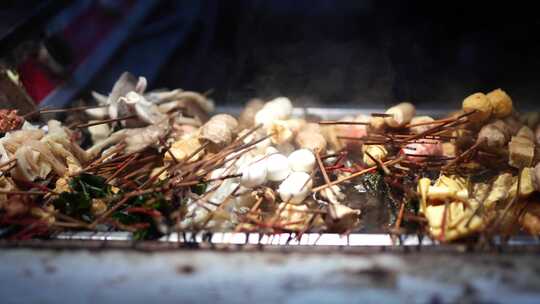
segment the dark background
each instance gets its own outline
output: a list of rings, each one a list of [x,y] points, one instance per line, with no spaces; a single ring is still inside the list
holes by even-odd
[[[271,98],[280,95],[290,96],[297,106],[312,106],[383,107],[399,101],[409,100],[425,108],[457,108],[465,96],[475,92],[503,88],[513,97],[518,108],[537,108],[540,59],[540,20],[537,10],[523,2],[497,4],[493,1],[488,4],[432,1],[426,3],[413,1],[335,1],[329,0],[253,1],[160,1],[145,20],[122,46],[87,87],[106,93],[122,70],[144,73],[142,67],[150,66],[158,71],[148,79],[151,88],[174,87],[200,91],[213,90],[212,96],[220,105],[241,104],[253,97]],[[41,1],[4,1],[0,6],[1,28],[13,22],[33,4]],[[93,1],[111,9],[116,1]],[[76,3],[64,1],[65,6]],[[87,24],[89,32],[93,25]]]
[[[428,107],[457,107],[465,96],[476,91],[486,91],[500,87],[508,91],[519,105],[535,106],[538,95],[540,56],[539,30],[540,21],[536,10],[514,3],[478,5],[471,2],[461,7],[455,2],[432,1],[428,4],[411,1],[320,1],[227,1],[209,4],[201,17],[202,31],[193,33],[162,71],[159,84],[170,86],[178,85],[203,90],[214,88],[217,99],[232,102],[244,101],[251,96],[268,97],[278,95],[286,95],[309,104],[347,103],[353,105],[391,103],[407,99]]]

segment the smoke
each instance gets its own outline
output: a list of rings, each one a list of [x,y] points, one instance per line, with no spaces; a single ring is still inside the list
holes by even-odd
[[[215,27],[211,30],[203,28],[193,35],[193,41],[209,41],[206,48],[187,48],[178,56],[184,64],[172,69],[182,77],[191,77],[190,81],[178,80],[179,86],[190,89],[215,89],[214,98],[224,103],[239,104],[253,97],[268,99],[282,95],[291,97],[297,106],[354,107],[382,108],[407,99],[422,108],[454,109],[459,107],[464,97],[479,90],[485,92],[500,87],[506,90],[524,108],[535,106],[537,92],[540,40],[535,39],[540,31],[539,18],[526,18],[522,11],[515,15],[520,17],[513,20],[507,6],[487,17],[483,7],[470,5],[465,9],[455,6],[441,8],[436,2],[428,5],[413,2],[347,1],[316,0],[312,1],[243,1],[220,5],[207,15],[200,16],[201,21],[215,15],[215,22],[204,22]]]

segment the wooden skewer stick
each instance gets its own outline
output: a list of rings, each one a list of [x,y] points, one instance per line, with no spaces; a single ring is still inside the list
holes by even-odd
[[[320,186],[312,189],[312,192],[318,192],[331,186],[339,184],[345,181],[353,179],[364,174],[369,173],[376,170],[379,167],[376,165],[360,171],[354,173],[349,176],[339,179],[325,185]],[[386,166],[390,166],[398,163],[402,161],[402,157],[399,158],[390,160],[382,163]]]
[[[403,218],[405,207],[405,200],[402,200],[399,211],[398,216],[395,223],[394,229],[396,232],[400,231],[400,229]]]
[[[125,120],[137,118],[137,115],[132,115],[123,117],[119,118],[113,119],[108,119],[95,122],[77,125],[73,128],[84,128],[102,124],[108,123]]]
[[[318,165],[321,172],[325,181],[325,185],[331,183],[325,168],[323,164],[318,150],[315,154]],[[334,203],[330,202],[328,210],[329,210],[329,214],[332,220],[336,220],[337,219],[337,215],[336,213]],[[331,192],[335,189],[330,188]]]
[[[447,225],[447,221],[449,204],[448,201],[445,201],[445,203],[443,211],[443,216],[441,220],[441,234],[439,235],[439,239],[440,241],[444,241],[445,240]]]
[[[123,170],[139,156],[139,153],[137,153],[132,156],[132,157],[125,161],[124,162],[113,174],[106,179],[105,183],[108,183],[118,176]]]
[[[171,189],[167,187],[158,187],[156,188],[152,188],[144,190],[140,190],[131,192],[125,195],[112,207],[102,214],[102,215],[89,225],[88,224],[89,229],[93,230],[100,223],[107,218],[114,212],[117,210],[131,198],[136,196],[162,191],[166,191]]]
[[[203,179],[203,182],[210,182],[223,180],[233,178],[241,177],[243,175],[241,174],[229,174],[231,175],[226,175],[215,178],[209,179]]]
[[[1,169],[17,161],[15,160],[17,159],[12,159],[4,163],[0,164],[0,169]]]
[[[49,192],[41,191],[16,191],[4,190],[0,190],[0,194],[4,194],[23,195],[44,195],[48,193]]]
[[[425,122],[422,122],[411,124],[406,125],[405,128],[409,128],[418,126],[431,125],[438,124],[442,123],[451,122],[455,120],[455,118],[444,118],[446,119],[442,119]]]
[[[109,106],[107,105],[94,105],[92,106],[84,106],[68,108],[48,109],[42,109],[37,112],[37,113],[42,114],[54,113],[71,112],[83,111],[88,109],[103,108]]]
[[[482,142],[478,141],[468,149],[452,160],[445,166],[443,168],[444,170],[449,169],[452,165],[456,164],[463,159],[468,155],[473,152],[478,148],[481,143]]]
[[[47,109],[47,107],[45,107],[41,109],[37,109],[25,114],[25,115],[21,116],[26,120],[31,117],[37,114],[42,110]]]
[[[254,204],[250,210],[251,213],[255,213],[259,208],[261,204],[263,201],[264,197],[262,196],[258,198],[255,204]]]
[[[382,118],[389,117],[393,117],[393,115],[392,114],[380,113],[371,113],[371,116],[374,117],[384,117]]]
[[[180,163],[179,162],[175,155],[170,151],[171,147],[171,145],[167,145],[163,139],[161,137],[159,140],[161,145],[165,148],[165,153],[168,153],[171,157],[174,163],[176,164]]]
[[[370,125],[370,123],[366,122],[347,121],[319,121],[318,124],[323,125]]]
[[[320,156],[319,152],[318,150],[315,154],[317,162],[317,163],[325,181],[327,184],[331,182],[329,177],[325,169]]]
[[[474,110],[469,112],[462,114],[451,120],[440,123],[436,126],[429,129],[416,135],[411,136],[405,139],[406,142],[417,139],[423,138],[426,136],[431,135],[436,132],[443,130],[443,128],[450,126],[455,126],[455,125],[467,122],[467,120],[462,120],[462,118],[464,118],[476,112],[476,110]]]
[[[7,172],[8,172],[15,168],[17,165],[18,164],[14,163],[13,164],[6,168],[2,170],[0,170],[0,177],[5,175],[6,173]]]
[[[373,156],[367,151],[363,152],[374,162],[375,162],[378,167],[386,174],[384,175],[390,175],[391,173],[387,166],[383,163],[380,159],[376,158]]]
[[[107,151],[108,152],[101,154],[103,155],[92,162],[86,167],[82,170],[83,172],[96,166],[100,164],[107,158],[119,152],[125,148],[127,144],[123,143],[116,146],[116,147],[111,150]]]

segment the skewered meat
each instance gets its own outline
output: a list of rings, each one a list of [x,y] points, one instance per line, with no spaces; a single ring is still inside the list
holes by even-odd
[[[372,117],[370,120],[370,131],[372,131],[375,133],[380,133],[384,132],[386,125],[385,119],[382,117]]]
[[[243,230],[274,232],[279,230],[348,232],[359,224],[361,210],[352,208],[356,200],[347,186],[360,191],[360,183],[383,200],[394,203],[402,200],[403,211],[396,214],[395,231],[401,231],[400,225],[412,219],[417,196],[413,189],[417,186],[420,207],[416,217],[425,216],[429,233],[442,241],[450,241],[484,231],[507,233],[522,227],[527,231],[538,234],[540,213],[526,205],[536,199],[540,183],[540,165],[534,166],[537,116],[524,117],[514,112],[511,98],[502,90],[474,94],[463,101],[463,109],[453,116],[436,120],[427,116],[415,117],[415,107],[409,103],[401,103],[387,110],[387,115],[361,115],[343,118],[346,122],[325,121],[324,128],[306,118],[291,118],[292,106],[289,98],[281,97],[265,103],[252,100],[238,121],[231,115],[216,115],[207,120],[213,104],[203,95],[182,90],[145,92],[146,81],[124,73],[108,96],[94,94],[104,108],[86,112],[111,118],[136,115],[138,119],[115,124],[118,131],[111,134],[111,124],[89,126],[95,144],[86,152],[74,142],[80,135],[53,121],[41,130],[11,132],[0,140],[2,160],[0,207],[2,214],[31,216],[49,222],[64,214],[75,217],[74,227],[105,225],[114,228],[146,233],[156,230],[166,234],[169,228],[215,230]],[[166,218],[171,227],[141,220],[134,225],[123,223],[120,215],[133,212]],[[68,211],[66,200],[74,201],[83,200],[82,213]],[[47,206],[31,207],[36,193],[52,200]],[[324,152],[329,150],[323,159],[326,176],[316,170],[316,157]],[[22,191],[29,204],[12,204]],[[502,163],[508,154],[510,165],[520,169],[519,181],[515,170]],[[109,147],[121,156],[101,152]],[[494,177],[477,181],[498,171],[505,172]],[[46,188],[53,185],[54,192],[46,194]],[[493,230],[484,230],[494,224],[501,225]],[[78,174],[82,165],[90,163],[82,173]],[[439,175],[433,183],[427,176]],[[2,187],[6,179],[13,187]],[[183,116],[179,110],[187,111],[190,117]],[[33,181],[46,178],[46,184]],[[443,155],[453,157],[447,163]],[[95,191],[99,197],[87,197]],[[162,156],[163,163],[154,162]],[[40,191],[33,194],[23,191]]]
[[[273,144],[278,145],[286,144],[291,143],[294,137],[294,133],[289,127],[286,121],[280,120],[274,120],[266,125],[266,129],[267,135],[270,135],[271,140]]]
[[[178,161],[185,161],[188,157],[192,155],[191,160],[195,161],[202,157],[205,151],[199,151],[197,154],[193,155],[196,151],[201,148],[200,142],[196,136],[190,135],[186,135],[185,137],[173,143],[169,149],[170,153],[165,153],[164,160],[168,162],[172,161],[175,159]]]
[[[463,99],[462,109],[467,112],[473,111],[477,111],[475,113],[469,116],[472,123],[482,123],[488,120],[492,114],[493,108],[491,103],[486,95],[482,93],[475,93]]]
[[[507,144],[510,139],[509,134],[506,129],[506,125],[503,121],[499,120],[496,122],[484,125],[480,130],[478,134],[477,142],[481,144],[482,148],[493,151],[498,151]]]
[[[356,138],[362,138],[368,135],[368,125],[336,125],[336,137],[338,136]],[[372,117],[365,115],[361,114],[353,118],[351,117],[345,117],[340,121],[350,121],[362,123],[369,123]],[[340,140],[345,146],[352,149],[360,147],[361,143],[359,140],[350,140],[345,138]],[[338,149],[342,149],[342,144],[336,147]]]
[[[429,142],[421,143],[412,143],[408,144],[403,148],[403,152],[408,160],[416,163],[420,163],[425,161],[432,157],[442,156],[443,152],[442,145],[440,141],[436,140],[430,140]]]
[[[519,119],[521,123],[527,126],[532,129],[535,129],[537,126],[540,120],[540,113],[538,112],[527,112],[523,114],[522,113]]]
[[[206,123],[201,127],[199,137],[202,141],[207,141],[211,144],[207,147],[209,151],[217,152],[226,146],[230,144],[236,135],[238,124],[235,118],[229,115],[225,114],[220,114],[214,116]]]
[[[534,142],[528,138],[520,136],[513,136],[509,144],[509,164],[516,168],[523,168],[532,165],[535,153],[535,149]]]
[[[413,125],[421,123],[430,123],[434,121],[433,117],[427,116],[414,116],[410,122],[412,126]],[[410,130],[412,134],[420,134],[428,130],[434,126],[431,124],[427,124],[425,125],[420,125],[411,127]]]
[[[14,109],[0,109],[0,133],[3,133],[20,129],[25,121],[23,117],[17,115],[18,110]]]
[[[497,118],[503,118],[508,116],[512,113],[513,109],[512,99],[508,95],[506,92],[500,89],[496,89],[486,94],[486,96],[490,102],[493,114]]]
[[[326,150],[327,144],[326,140],[323,135],[319,132],[313,132],[309,130],[305,130],[307,131],[302,131],[298,133],[295,139],[295,143],[299,148],[308,149],[315,152],[319,151],[320,153],[324,153]]]
[[[384,146],[385,145],[363,145],[362,149],[364,154],[363,158],[363,162],[368,166],[372,166],[376,165],[376,163],[372,158],[372,157],[378,160],[383,160],[387,157],[388,153],[388,152]]]
[[[242,129],[248,129],[253,127],[255,122],[255,116],[259,110],[260,111],[263,108],[264,104],[263,100],[257,99],[251,99],[246,105],[240,115],[238,120],[239,124]]]

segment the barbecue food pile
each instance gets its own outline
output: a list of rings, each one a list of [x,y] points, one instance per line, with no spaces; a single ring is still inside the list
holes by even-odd
[[[170,91],[146,91],[146,79],[124,72],[107,96],[94,92],[95,105],[60,109],[45,109],[31,115],[19,116],[14,108],[0,110],[0,213],[1,237],[15,239],[41,238],[64,230],[131,231],[135,239],[155,239],[172,232],[191,231],[230,231],[272,233],[337,232],[370,231],[365,225],[371,215],[360,201],[377,199],[375,208],[387,214],[375,229],[393,234],[424,233],[443,242],[520,233],[540,234],[540,169],[537,150],[540,139],[540,113],[516,113],[509,94],[499,89],[486,93],[476,93],[464,99],[462,109],[442,118],[416,115],[415,105],[406,102],[397,104],[383,113],[371,113],[330,121],[314,116],[293,116],[293,104],[285,96],[266,101],[256,99],[249,101],[239,117],[213,113],[214,103],[203,94],[177,89]],[[85,120],[66,124],[51,117],[53,113],[70,116],[76,113]]]

